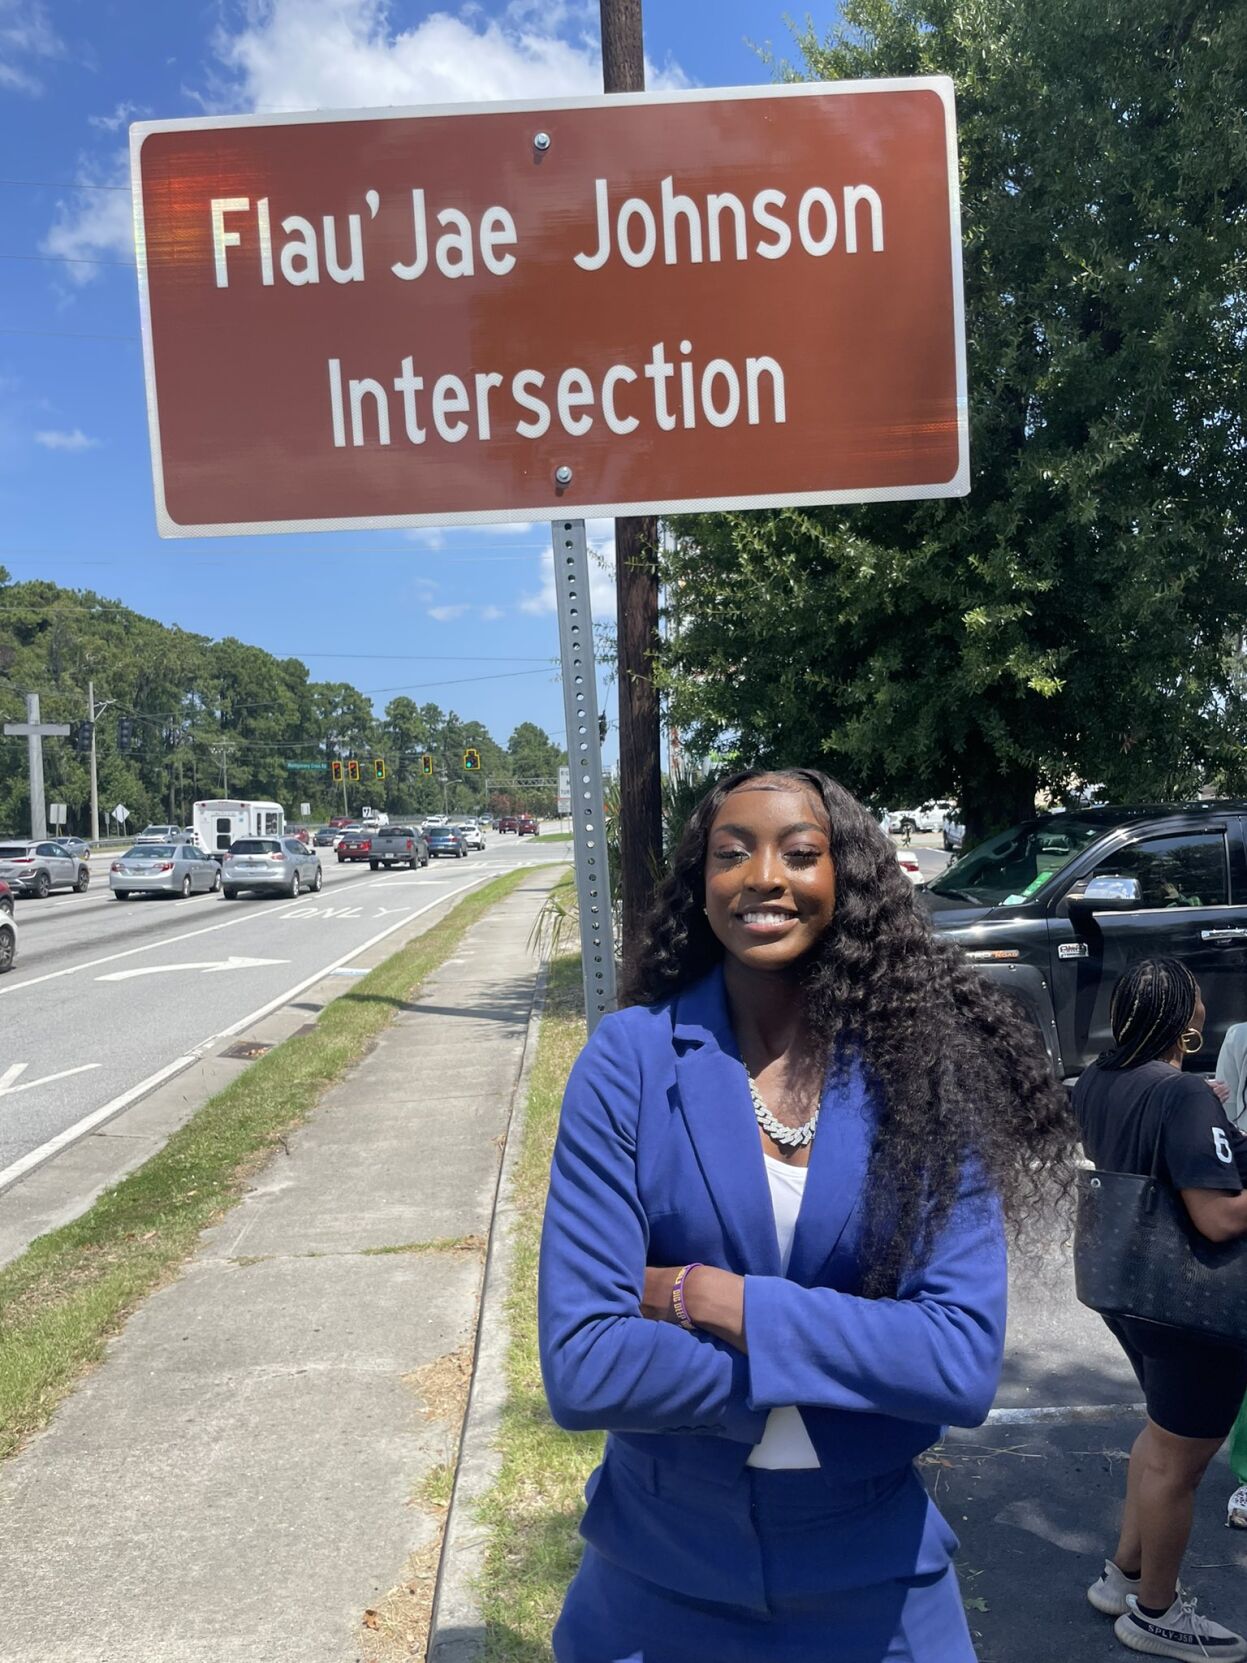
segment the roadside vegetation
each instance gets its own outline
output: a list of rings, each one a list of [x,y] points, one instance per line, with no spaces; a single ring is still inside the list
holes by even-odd
[[[42,1424],[143,1298],[171,1278],[194,1250],[201,1232],[220,1218],[253,1176],[315,1108],[323,1092],[359,1060],[428,976],[453,954],[467,931],[530,874],[522,866],[466,896],[437,924],[379,965],[324,1008],[311,1033],[292,1036],[245,1070],[238,1079],[209,1101],[153,1158],[109,1190],[79,1219],[42,1237],[0,1274],[0,1459]]]
[[[537,1260],[548,1173],[565,1082],[585,1039],[580,957],[562,954],[553,960],[525,1114],[522,1150],[516,1173],[514,1197],[518,1219],[509,1314],[508,1398],[500,1434],[502,1465],[497,1484],[483,1503],[482,1518],[491,1531],[481,1590],[486,1632],[483,1663],[534,1663],[550,1657],[549,1637],[580,1554],[579,1525],[585,1480],[602,1455],[602,1436],[565,1433],[550,1421],[540,1376],[536,1321]]]

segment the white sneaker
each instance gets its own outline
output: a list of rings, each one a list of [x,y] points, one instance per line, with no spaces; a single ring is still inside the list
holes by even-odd
[[[1113,1617],[1118,1617],[1128,1612],[1127,1595],[1138,1593],[1140,1582],[1138,1578],[1127,1578],[1114,1561],[1106,1559],[1102,1575],[1087,1589],[1087,1599],[1096,1610]]]
[[[1215,1658],[1230,1663],[1242,1663],[1247,1657],[1247,1643],[1242,1636],[1197,1613],[1195,1598],[1181,1591],[1170,1609],[1159,1618],[1150,1618],[1139,1611],[1135,1594],[1127,1596],[1128,1610],[1115,1624],[1115,1637],[1131,1650],[1154,1656],[1186,1659]]]
[[[1234,1528],[1247,1529],[1247,1483],[1237,1488],[1228,1500],[1227,1507],[1227,1526]]]

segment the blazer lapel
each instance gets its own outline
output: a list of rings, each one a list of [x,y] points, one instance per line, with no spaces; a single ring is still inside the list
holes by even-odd
[[[757,1127],[743,1067],[730,1024],[721,970],[717,970],[677,998],[673,1036],[676,1042],[675,1074],[680,1106],[703,1175],[734,1259],[729,1267],[740,1274],[780,1275],[780,1260],[773,1213]]]
[[[789,1278],[804,1286],[815,1286],[863,1196],[872,1132],[872,1124],[863,1083],[856,1071],[847,1085],[829,1085],[824,1092],[787,1273]]]

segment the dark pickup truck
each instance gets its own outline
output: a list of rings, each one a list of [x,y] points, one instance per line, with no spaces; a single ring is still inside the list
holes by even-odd
[[[1058,1078],[1074,1078],[1110,1043],[1109,1002],[1113,986],[1130,964],[1144,957],[1166,955],[1186,962],[1199,983],[1207,1010],[1203,1049],[1186,1064],[1193,1071],[1211,1073],[1228,1026],[1247,1019],[1247,802],[1243,801],[1213,801],[1179,805],[1128,807],[1099,806],[1035,817],[964,854],[917,895],[938,931],[958,943],[984,974],[1014,993],[1037,1023]]]
[[[429,848],[423,833],[415,827],[400,825],[386,825],[372,831],[369,856],[371,870],[403,864],[412,870],[429,865]]]

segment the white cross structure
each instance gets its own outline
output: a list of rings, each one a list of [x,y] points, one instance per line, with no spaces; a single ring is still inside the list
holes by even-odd
[[[40,723],[40,702],[38,694],[26,694],[27,721],[23,723],[5,723],[3,732],[9,736],[26,736],[28,740],[30,787],[31,833],[33,839],[43,839],[48,837],[44,783],[42,741],[44,737],[63,737],[71,734],[70,724]]]

